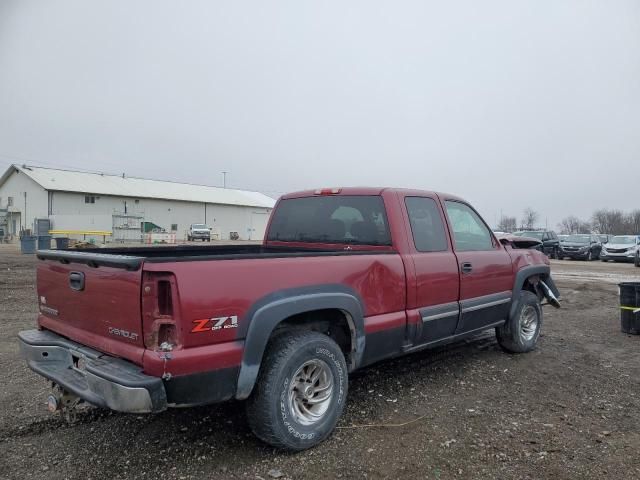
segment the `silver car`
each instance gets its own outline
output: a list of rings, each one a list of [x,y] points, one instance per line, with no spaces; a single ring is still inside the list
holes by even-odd
[[[618,235],[610,238],[609,242],[605,245],[603,245],[600,255],[600,259],[603,261],[607,261],[611,260],[615,261],[634,262],[640,248],[640,235]]]

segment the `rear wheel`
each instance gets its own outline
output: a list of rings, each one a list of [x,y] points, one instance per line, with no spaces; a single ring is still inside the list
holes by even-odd
[[[496,334],[498,342],[503,349],[512,353],[524,353],[533,350],[536,346],[542,324],[543,318],[542,309],[537,296],[529,291],[523,290],[520,293],[515,313],[504,325],[496,328]]]
[[[248,422],[255,435],[270,445],[280,448],[297,451],[312,447],[323,441],[332,433],[345,405],[348,386],[347,368],[343,353],[332,339],[318,332],[301,331],[281,334],[270,342],[261,366],[257,383],[246,405]]]

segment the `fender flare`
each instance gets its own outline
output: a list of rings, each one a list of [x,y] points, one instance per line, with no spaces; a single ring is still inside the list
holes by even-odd
[[[527,278],[537,275],[542,277],[544,279],[550,278],[551,267],[547,265],[533,265],[524,267],[517,272],[515,278],[509,315],[510,320],[515,314],[518,303],[518,298]],[[559,295],[554,283],[551,282],[550,288],[555,292],[553,293]]]
[[[361,364],[365,347],[364,314],[361,302],[356,293],[343,286],[332,286],[310,287],[277,293],[259,301],[249,314],[250,318],[245,340],[244,351],[237,382],[236,399],[242,400],[248,398],[252,391],[256,381],[266,346],[273,331],[280,322],[294,315],[317,310],[330,309],[337,309],[342,311],[346,314],[352,333],[352,354],[354,358],[354,367]]]

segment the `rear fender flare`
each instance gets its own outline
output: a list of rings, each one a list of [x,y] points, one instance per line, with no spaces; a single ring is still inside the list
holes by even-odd
[[[236,394],[236,399],[246,399],[251,393],[256,381],[265,349],[272,333],[279,323],[294,315],[318,310],[331,309],[337,309],[343,311],[346,315],[352,335],[352,353],[354,360],[352,367],[360,366],[365,347],[364,318],[362,304],[355,292],[343,286],[334,286],[308,287],[302,289],[294,289],[272,295],[268,298],[258,302],[256,307],[252,308],[249,314],[250,321],[246,334],[243,357],[238,378]]]

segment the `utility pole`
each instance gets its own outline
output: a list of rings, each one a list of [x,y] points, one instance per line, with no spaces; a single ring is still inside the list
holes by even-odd
[[[27,193],[25,190],[24,195],[24,229],[26,229],[28,225],[27,220]]]
[[[229,172],[225,171],[222,171],[223,177],[223,188],[226,188],[226,174]]]

